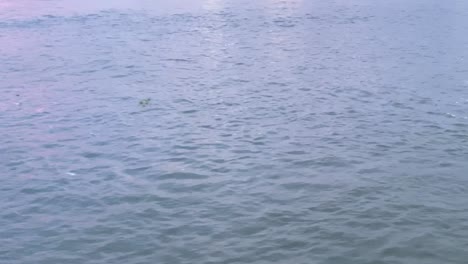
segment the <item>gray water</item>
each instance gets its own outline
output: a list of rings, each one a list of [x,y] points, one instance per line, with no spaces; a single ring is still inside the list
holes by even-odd
[[[372,264],[429,264],[468,263],[468,2],[464,0],[306,0],[183,0],[176,1],[2,0],[0,8],[0,264],[203,263]]]

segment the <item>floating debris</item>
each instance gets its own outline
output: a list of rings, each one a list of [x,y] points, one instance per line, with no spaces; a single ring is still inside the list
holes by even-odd
[[[148,98],[144,99],[139,102],[140,106],[144,107],[148,106],[151,101],[151,98]]]

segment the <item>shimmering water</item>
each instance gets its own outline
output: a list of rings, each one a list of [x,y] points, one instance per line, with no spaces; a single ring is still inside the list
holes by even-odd
[[[468,263],[468,2],[463,0],[326,0],[206,0],[180,1],[1,0],[0,11],[0,263],[11,264],[203,263],[372,264],[416,264]]]

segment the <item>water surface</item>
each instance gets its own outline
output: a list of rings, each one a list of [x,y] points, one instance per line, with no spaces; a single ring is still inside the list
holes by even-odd
[[[50,0],[46,1],[4,0],[0,4],[0,263],[76,264],[130,263],[242,263],[353,264],[466,263],[468,256],[468,95],[468,4],[464,1],[410,0],[356,0],[312,1],[290,0],[104,1]],[[151,98],[146,107],[138,102]]]

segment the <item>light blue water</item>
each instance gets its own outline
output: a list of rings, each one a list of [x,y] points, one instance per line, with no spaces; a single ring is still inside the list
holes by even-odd
[[[46,1],[2,0],[0,4],[0,261],[6,264],[209,263],[380,264],[464,264],[468,258],[468,7],[467,1],[403,0],[360,0],[308,1],[294,0],[100,1],[52,0]],[[146,107],[139,102],[151,98]]]

